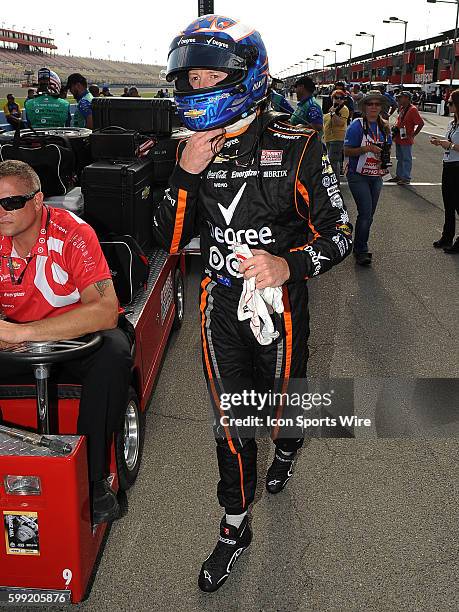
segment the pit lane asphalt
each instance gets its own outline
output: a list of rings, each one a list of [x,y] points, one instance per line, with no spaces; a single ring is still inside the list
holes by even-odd
[[[264,491],[264,475],[274,452],[268,440],[259,441],[259,486],[253,513],[254,542],[238,562],[229,581],[213,596],[199,592],[196,579],[201,563],[214,546],[221,513],[215,495],[218,472],[207,412],[206,392],[201,371],[197,298],[199,277],[195,258],[187,282],[187,305],[184,326],[171,339],[149,411],[143,464],[135,487],[128,493],[129,513],[113,525],[90,596],[79,608],[98,612],[118,610],[198,612],[225,611],[340,612],[457,611],[459,604],[457,588],[459,527],[457,512],[459,445],[456,438],[418,439],[315,439],[304,445],[295,473],[286,490],[274,498]],[[378,403],[379,389],[405,378],[458,377],[458,258],[433,249],[431,243],[440,236],[443,219],[440,186],[416,185],[417,182],[440,183],[441,154],[422,133],[416,142],[413,187],[384,186],[372,231],[373,268],[356,268],[352,258],[325,275],[310,282],[311,306],[310,375],[358,377],[360,412],[371,412]],[[353,222],[356,209],[346,185],[342,190]],[[443,433],[455,425],[454,418],[445,419]]]

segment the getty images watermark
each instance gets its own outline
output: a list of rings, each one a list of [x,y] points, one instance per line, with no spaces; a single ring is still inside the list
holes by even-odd
[[[290,392],[286,393],[269,391],[263,394],[252,389],[242,391],[238,393],[220,393],[220,408],[229,414],[220,415],[219,422],[224,427],[279,427],[286,428],[293,427],[303,429],[321,427],[335,427],[339,426],[343,428],[364,427],[371,427],[372,421],[368,418],[361,418],[352,414],[340,414],[315,417],[305,413],[311,411],[320,411],[327,413],[332,410],[334,390],[322,393],[318,392]]]

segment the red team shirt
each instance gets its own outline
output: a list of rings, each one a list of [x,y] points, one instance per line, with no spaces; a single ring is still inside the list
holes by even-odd
[[[39,237],[27,259],[18,256],[13,247],[11,237],[0,236],[0,311],[10,321],[21,323],[45,319],[72,310],[81,304],[80,298],[82,291],[96,282],[112,278],[109,269],[94,230],[81,219],[69,211],[53,208],[43,207],[41,227]],[[16,283],[24,271],[22,282],[14,284],[11,277],[13,273]]]

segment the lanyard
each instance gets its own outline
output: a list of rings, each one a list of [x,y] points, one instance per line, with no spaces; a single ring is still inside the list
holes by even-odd
[[[380,135],[381,133],[379,129],[379,127],[376,123],[376,134],[372,131],[371,127],[368,121],[365,121],[364,130],[365,136],[369,136],[368,135],[372,138],[374,143],[378,143],[381,142]]]
[[[11,282],[14,285],[21,285],[26,271],[29,265],[35,256],[33,255],[26,258],[26,266],[17,279],[15,278],[14,271],[14,263],[12,257],[8,257],[7,264],[9,271]]]

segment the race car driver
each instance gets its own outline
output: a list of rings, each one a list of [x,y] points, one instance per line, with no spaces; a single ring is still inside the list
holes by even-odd
[[[40,128],[49,128],[68,127],[71,121],[70,106],[69,102],[60,97],[61,91],[61,81],[58,75],[53,71],[48,68],[43,68],[38,71],[38,95],[27,100],[25,104],[25,108],[27,119],[29,126],[35,129]]]
[[[0,313],[5,320],[0,320],[0,346],[4,348],[21,342],[71,339],[95,332],[102,332],[103,344],[97,351],[81,359],[68,362],[64,367],[71,377],[71,382],[82,382],[82,388],[77,432],[88,438],[88,454],[94,524],[112,520],[120,516],[117,499],[107,480],[107,442],[119,424],[127,402],[131,363],[131,348],[128,335],[119,326],[118,303],[108,267],[93,229],[72,213],[44,205],[39,178],[32,168],[23,162],[13,160],[0,163]],[[11,366],[0,371],[0,380],[11,382],[19,372],[19,367]]]
[[[171,253],[178,251],[200,233],[203,270],[200,300],[203,364],[211,398],[217,415],[221,413],[222,393],[239,388],[242,383],[266,389],[273,381],[305,377],[308,356],[307,341],[309,329],[307,280],[327,271],[350,253],[351,229],[335,177],[316,131],[288,124],[288,117],[266,110],[269,81],[268,57],[259,33],[230,18],[211,15],[197,19],[173,40],[168,55],[167,79],[175,82],[174,96],[180,116],[187,127],[195,132],[180,149],[179,158],[163,201],[155,211],[153,229],[156,242]],[[253,434],[249,437],[217,420],[215,430],[220,480],[217,491],[220,504],[225,510],[216,547],[202,565],[198,581],[199,587],[206,592],[216,591],[227,579],[235,561],[251,542],[252,535],[246,514],[255,494],[257,449]],[[280,287],[284,313],[272,317],[276,330],[272,342],[262,345],[255,337],[249,320],[239,321],[238,312],[244,281],[255,277],[257,290]],[[275,456],[267,474],[266,487],[272,495],[281,491],[291,476],[295,454],[303,441],[301,436],[275,437]],[[233,249],[235,242],[250,247],[252,256],[240,265]]]

